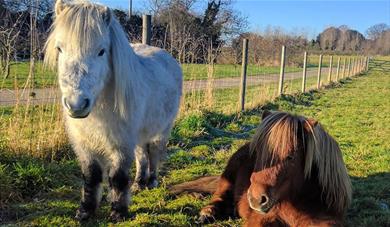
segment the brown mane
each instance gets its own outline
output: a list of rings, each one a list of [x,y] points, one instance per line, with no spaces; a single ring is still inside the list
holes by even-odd
[[[308,178],[314,166],[318,168],[318,180],[322,187],[324,196],[329,207],[340,212],[341,211],[346,209],[350,203],[352,195],[351,183],[343,160],[341,151],[338,144],[333,137],[329,135],[321,125],[322,124],[317,124],[308,135],[306,151],[305,170],[305,177]]]

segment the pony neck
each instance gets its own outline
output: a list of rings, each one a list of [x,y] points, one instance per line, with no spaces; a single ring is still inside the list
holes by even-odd
[[[305,216],[316,218],[327,217],[340,217],[344,216],[328,206],[323,195],[322,188],[318,180],[318,173],[317,168],[313,168],[312,172],[311,177],[305,180],[302,188],[298,191],[296,195],[292,198],[281,205],[287,207],[290,213],[294,214],[298,216],[300,215]],[[284,215],[288,216],[287,214]]]
[[[325,212],[320,212],[320,213],[313,211],[317,208],[314,206],[310,207],[310,211],[304,211],[289,201],[285,201],[280,204],[278,215],[283,222],[284,222],[289,226],[332,226],[342,224],[342,217],[333,215]]]

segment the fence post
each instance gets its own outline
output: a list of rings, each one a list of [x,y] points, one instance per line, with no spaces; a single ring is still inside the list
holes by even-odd
[[[151,15],[143,15],[142,20],[143,23],[142,28],[142,44],[151,45]]]
[[[360,73],[361,71],[361,57],[358,57],[358,62],[357,73]]]
[[[332,75],[332,70],[333,56],[330,56],[329,71],[328,78],[328,82],[331,82],[332,78],[331,79]]]
[[[340,69],[340,65],[341,57],[338,57],[337,66],[336,77],[336,81],[338,81],[339,77]]]
[[[282,46],[281,61],[280,75],[279,82],[279,95],[282,95],[283,93],[284,76],[285,64],[285,57],[286,47],[284,46]]]
[[[369,63],[370,59],[367,55],[366,60],[366,71],[368,71],[369,67]]]
[[[343,65],[343,69],[342,78],[346,77],[345,76],[346,68],[346,59],[344,56]]]
[[[357,59],[357,61],[356,74],[360,73],[360,60],[361,60],[359,56]]]
[[[350,69],[351,63],[351,59],[349,56],[348,61],[348,66],[347,77],[351,76],[350,75],[350,71],[351,67]]]
[[[305,50],[304,55],[303,70],[302,86],[302,93],[306,92],[305,91],[306,86],[306,82],[307,66],[307,53]]]
[[[352,75],[350,76],[354,76],[355,75],[356,65],[356,60],[355,56],[352,60]]]
[[[242,58],[241,78],[240,91],[240,105],[241,111],[244,111],[245,106],[245,102],[246,84],[247,69],[248,55],[248,39],[244,39],[243,41]]]
[[[322,62],[322,56],[323,58],[322,53],[319,58],[318,72],[317,79],[317,89],[320,89],[321,85],[321,78]]]
[[[358,56],[356,59],[356,70],[355,74],[356,76],[359,72],[359,62],[360,58]]]

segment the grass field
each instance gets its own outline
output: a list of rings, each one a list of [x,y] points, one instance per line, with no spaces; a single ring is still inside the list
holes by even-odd
[[[29,62],[21,62],[11,64],[10,76],[6,79],[1,79],[0,88],[14,89],[15,87],[20,89],[24,86],[29,74]],[[184,80],[201,80],[208,79],[209,65],[205,64],[182,64]],[[45,70],[43,67],[41,62],[38,61],[34,81],[34,87],[37,88],[49,87],[55,85],[57,81],[55,72]],[[214,78],[236,77],[240,76],[241,65],[229,64],[217,64],[213,66]],[[279,73],[280,68],[275,66],[266,66],[248,65],[248,75],[253,75],[270,74]],[[286,72],[295,72],[303,70],[298,67],[286,67]]]
[[[20,89],[24,87],[29,74],[29,62],[13,62],[10,69],[10,76],[6,79],[2,78],[0,82],[0,89]],[[40,88],[49,87],[56,85],[57,81],[55,72],[49,71],[43,67],[42,62],[38,62],[36,65],[34,83],[34,88]],[[182,64],[184,80],[200,80],[207,79],[210,72],[210,66],[206,64]],[[214,78],[239,77],[241,72],[241,64],[216,64],[212,67],[213,77]],[[247,70],[247,75],[277,74],[280,70],[279,66],[261,66],[249,64]],[[308,57],[308,67],[313,68],[318,67],[318,56],[313,55]],[[285,72],[296,72],[303,71],[301,67],[286,66]],[[328,67],[329,63],[329,56],[324,56],[322,67]],[[337,61],[335,57],[334,62],[334,66]]]
[[[263,105],[261,109],[284,110],[306,115],[318,119],[339,142],[353,183],[354,198],[347,216],[347,226],[390,226],[390,143],[389,139],[390,132],[390,72],[387,68],[390,63],[381,61],[373,62],[369,74],[345,80],[329,89],[279,98]],[[166,186],[206,175],[220,174],[230,156],[237,148],[248,140],[260,121],[261,112],[260,107],[247,111],[239,116],[212,112],[199,111],[178,120],[172,134],[169,146],[169,155],[162,169],[161,186],[156,189],[143,191],[134,195],[129,209],[133,217],[117,226],[184,226],[195,225],[196,216],[202,206],[207,202],[208,198],[201,199],[188,196],[173,197],[168,193]],[[0,216],[1,222],[19,226],[76,226],[80,225],[73,218],[80,197],[81,177],[79,168],[65,143],[64,154],[59,156],[56,161],[49,162],[42,159],[35,158],[31,155],[17,156],[5,149],[0,142]],[[109,224],[106,218],[109,213],[109,205],[104,201],[94,220],[84,224],[88,226],[105,226]],[[228,220],[215,223],[219,226],[239,226],[240,220]],[[225,93],[220,95],[228,100]],[[231,97],[236,100],[236,96]]]

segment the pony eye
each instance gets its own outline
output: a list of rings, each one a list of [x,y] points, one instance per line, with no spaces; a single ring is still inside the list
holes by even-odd
[[[295,157],[292,155],[288,155],[287,158],[287,160],[291,160]]]
[[[105,52],[105,50],[103,49],[99,52],[98,56],[103,56]]]
[[[59,47],[57,47],[57,51],[60,53],[62,53],[62,49]]]

